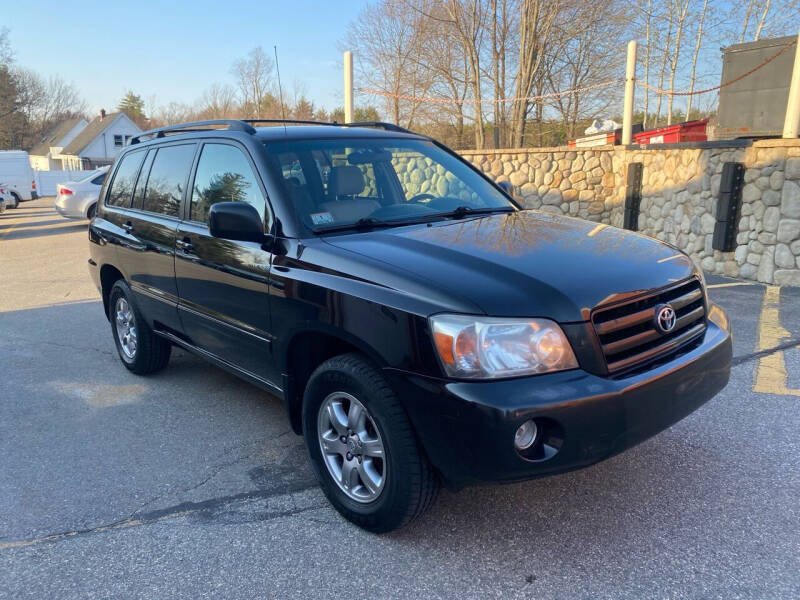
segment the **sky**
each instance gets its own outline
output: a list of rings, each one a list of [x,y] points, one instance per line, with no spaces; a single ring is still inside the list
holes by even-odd
[[[112,111],[129,88],[149,102],[155,97],[156,107],[174,101],[192,104],[213,82],[235,83],[230,72],[232,63],[260,44],[272,57],[273,46],[277,45],[284,94],[291,94],[294,82],[301,84],[316,107],[331,109],[343,104],[342,55],[339,46],[347,27],[369,0],[262,0],[258,2],[243,2],[232,0],[203,1],[141,0],[122,2],[48,2],[16,0],[0,0],[0,27],[8,27],[17,65],[32,69],[43,76],[58,75],[77,86],[93,114],[103,108]]]

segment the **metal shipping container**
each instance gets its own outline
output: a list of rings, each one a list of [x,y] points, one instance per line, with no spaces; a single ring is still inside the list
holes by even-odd
[[[739,81],[720,90],[718,113],[715,123],[708,133],[713,133],[713,139],[721,140],[748,137],[762,137],[781,136],[783,127],[795,52],[793,46],[763,67]],[[721,83],[732,80],[767,60],[793,41],[797,36],[789,36],[733,45],[723,49],[723,61]]]

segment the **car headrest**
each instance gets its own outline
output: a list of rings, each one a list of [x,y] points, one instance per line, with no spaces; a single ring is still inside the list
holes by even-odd
[[[342,196],[357,195],[361,193],[365,186],[363,174],[361,170],[358,166],[350,165],[333,167],[330,172],[328,183],[328,190],[329,196]]]

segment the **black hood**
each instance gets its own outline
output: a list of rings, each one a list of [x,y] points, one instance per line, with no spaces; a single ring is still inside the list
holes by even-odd
[[[679,281],[691,276],[695,269],[690,259],[670,245],[639,234],[588,221],[533,211],[519,212],[329,237],[325,241],[336,246],[398,267],[428,281],[430,286],[472,301],[492,316],[546,317],[562,322],[585,321],[594,307]]]

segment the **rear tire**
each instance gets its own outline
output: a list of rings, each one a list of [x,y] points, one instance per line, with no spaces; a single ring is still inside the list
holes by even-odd
[[[11,195],[14,199],[14,203],[11,205],[6,207],[9,208],[16,209],[19,205],[21,201],[20,197],[15,193],[11,191]]]
[[[92,220],[96,215],[96,211],[97,207],[96,203],[90,206],[87,211],[87,219]]]
[[[167,365],[171,352],[171,344],[155,334],[148,325],[133,301],[133,295],[127,283],[120,279],[114,283],[109,295],[109,317],[113,336],[119,356],[126,368],[139,375],[153,373],[162,369]]]
[[[310,377],[303,399],[303,431],[310,458],[323,492],[331,503],[345,518],[362,528],[375,533],[383,533],[403,527],[426,511],[437,498],[439,481],[416,439],[410,422],[396,395],[378,369],[359,354],[344,354],[328,360],[318,367]],[[362,422],[356,426],[349,409],[355,405]],[[332,408],[331,401],[339,403],[338,413]],[[329,409],[340,416],[331,419]],[[352,478],[341,473],[352,473]]]

